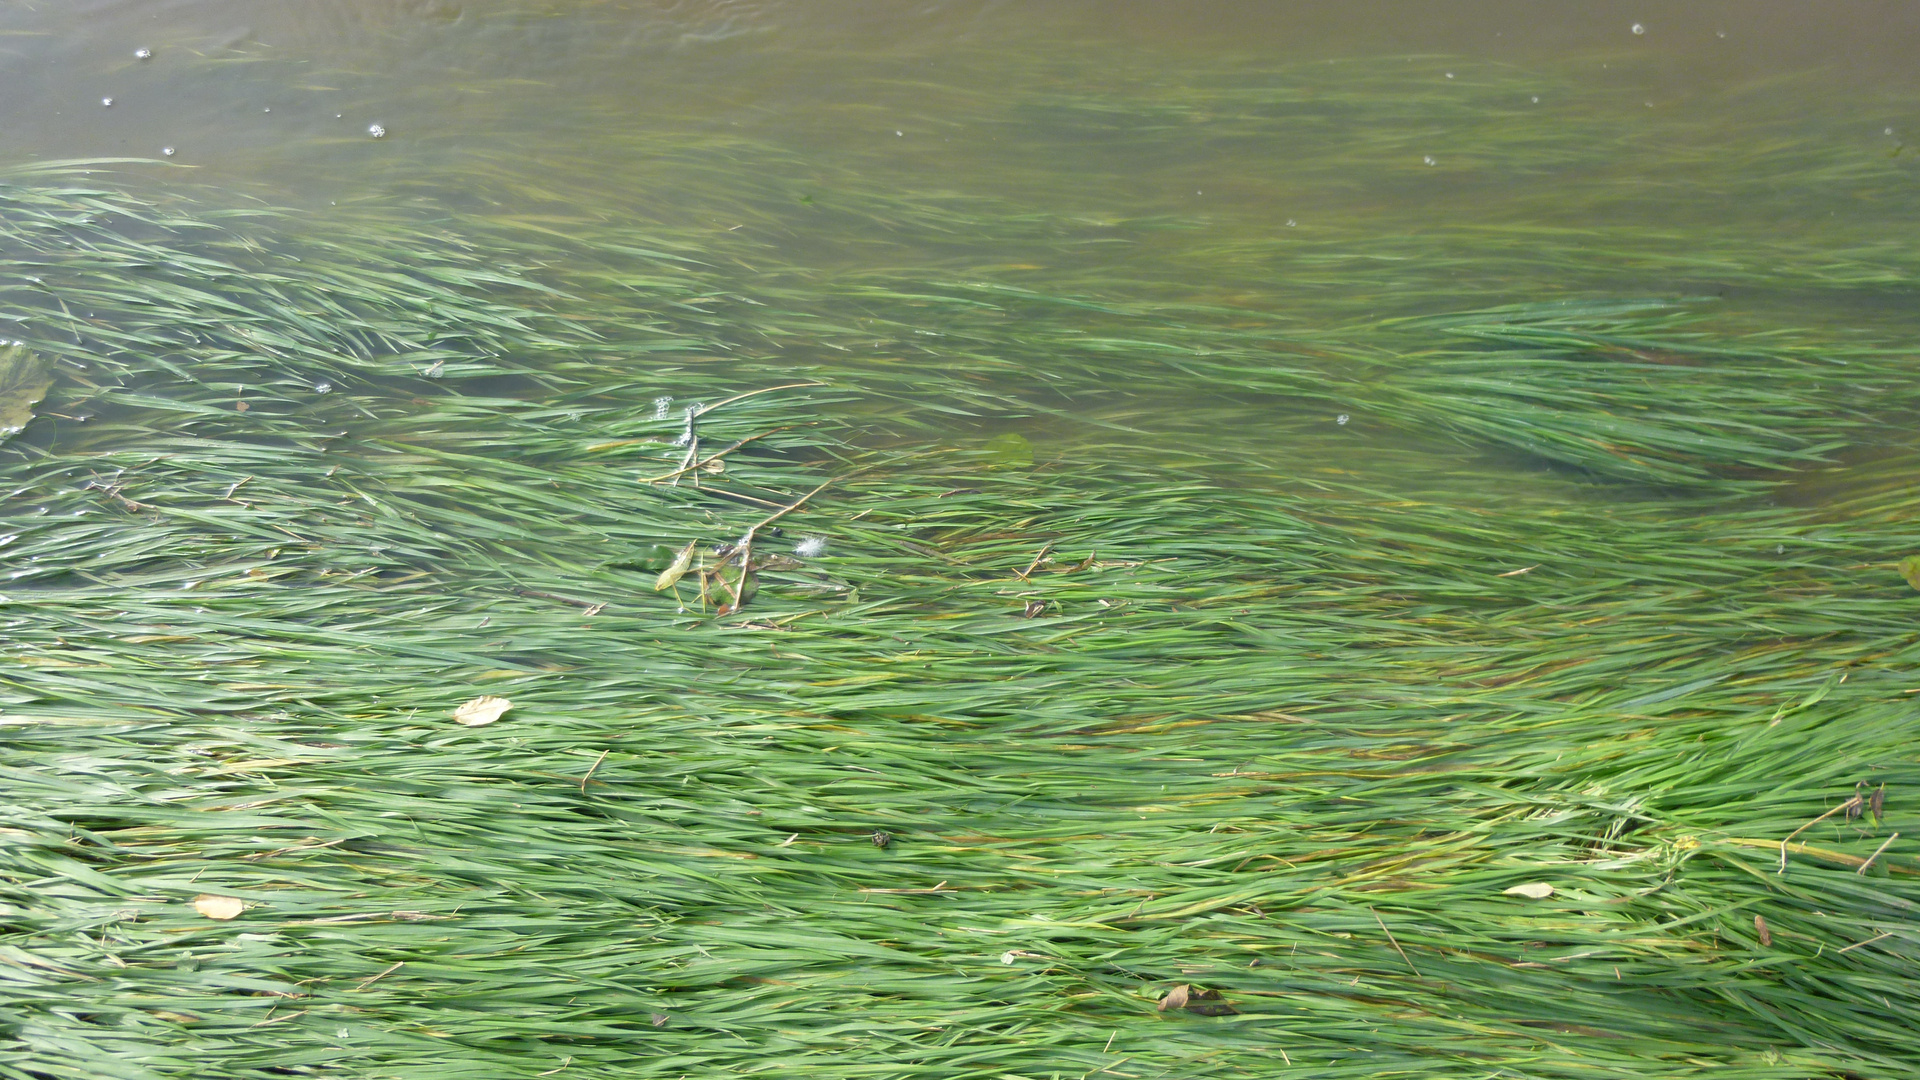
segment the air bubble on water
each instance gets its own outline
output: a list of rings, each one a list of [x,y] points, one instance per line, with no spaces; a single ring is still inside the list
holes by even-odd
[[[669,395],[656,398],[653,403],[654,409],[652,420],[663,420],[669,417],[672,399]]]
[[[904,132],[897,129],[895,133],[897,137],[904,137]]]
[[[1636,23],[1631,26],[1631,33],[1637,36],[1645,34],[1645,28],[1642,24]]]
[[[370,136],[377,139],[385,137],[387,133],[385,128],[380,124],[376,123],[370,125],[367,130]]]
[[[333,389],[332,383],[325,381],[315,383],[312,390],[319,394],[325,394],[330,393]]]
[[[263,113],[271,113],[271,108],[269,107],[263,107]]]
[[[1286,227],[1296,227],[1297,223],[1295,219],[1289,218],[1285,223]]]
[[[1776,554],[1784,554],[1784,544],[1776,544]]]
[[[175,147],[163,147],[162,151],[163,155],[169,157],[174,156],[176,152]]]
[[[1723,39],[1727,37],[1726,31],[1716,31],[1716,37]]]
[[[1350,420],[1350,414],[1338,414],[1335,421],[1337,425],[1344,426],[1348,424]]]
[[[1445,72],[1445,79],[1451,80],[1455,78],[1454,73],[1450,72]]]
[[[1427,166],[1437,166],[1437,160],[1431,155],[1427,155],[1422,159]]]
[[[101,101],[102,107],[112,107],[114,100],[112,97],[102,97]]]
[[[135,50],[133,54],[136,59],[143,60],[150,60],[153,54],[151,49],[146,47],[140,47]]]
[[[343,119],[343,114],[336,114],[335,117],[336,120]]]
[[[1531,98],[1532,103],[1539,103],[1540,99],[1538,95],[1533,95]]]

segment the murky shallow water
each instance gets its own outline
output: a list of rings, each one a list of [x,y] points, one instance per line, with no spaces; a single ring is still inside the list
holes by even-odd
[[[121,165],[210,204],[299,206],[320,229],[356,229],[356,210],[377,205],[433,222],[450,213],[582,235],[613,223],[671,239],[731,267],[730,286],[826,322],[859,324],[861,288],[897,295],[954,281],[1176,313],[1203,343],[1208,320],[1322,333],[1387,317],[1585,296],[1712,296],[1724,327],[1900,341],[1912,333],[1903,238],[1913,226],[1917,156],[1901,149],[1920,91],[1909,61],[1920,29],[1898,4],[1854,5],[1841,20],[1788,4],[1590,5],[1547,13],[1531,4],[1100,4],[418,3],[18,3],[0,15],[8,162],[103,157],[159,158],[175,168]],[[1062,415],[1121,425],[1148,445],[1178,449],[1199,438],[1271,460],[1307,460],[1389,481],[1480,462],[1478,455],[1352,423],[1216,378],[1129,395],[1129,377],[1151,354],[1109,345],[1100,387],[1061,388],[1042,420],[989,416],[985,428],[1040,427],[1070,443]],[[986,328],[963,305],[941,300],[916,331],[937,358],[943,336],[974,334],[1012,366],[1049,377],[1002,313]],[[795,364],[866,363],[847,334],[832,342],[785,337]],[[1076,332],[1133,340],[1092,318]]]
[[[0,719],[9,789],[0,853],[12,967],[0,1007],[23,1069],[74,1075],[664,1076],[735,1070],[770,1076],[1272,1075],[1277,1059],[1307,1075],[1656,1075],[1682,1060],[1738,1077],[1881,1075],[1910,1057],[1912,947],[1886,916],[1914,895],[1915,465],[1916,87],[1910,4],[1456,4],[45,2],[0,5],[0,330],[55,366],[53,390],[0,454]],[[1223,990],[1239,1016],[1160,1011],[1188,983]],[[457,707],[482,695],[514,702],[495,725],[463,727]],[[246,909],[214,921],[195,894]]]

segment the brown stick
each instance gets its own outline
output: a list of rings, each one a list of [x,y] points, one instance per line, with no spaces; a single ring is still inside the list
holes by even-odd
[[[1780,842],[1780,864],[1777,873],[1784,873],[1787,865],[1787,844],[1802,832],[1828,817],[1862,803],[1857,794],[1801,826]]]
[[[1416,977],[1422,977],[1415,966],[1394,937],[1376,910],[1369,907],[1370,913],[1374,914],[1377,921],[1393,946],[1402,957]]]
[[[706,458],[690,464],[685,464],[673,471],[654,477],[641,479],[642,483],[657,483],[674,479],[690,471],[696,471],[751,442],[786,429],[783,427],[742,439],[711,455]]]
[[[758,531],[801,507],[815,495],[835,482],[836,478],[830,478],[796,500],[748,528],[737,545],[727,556],[727,562],[738,558],[740,566],[740,574],[732,590],[732,594],[724,614],[736,613],[741,606],[748,576],[751,572],[752,545]]]
[[[1016,571],[1016,575],[1023,580],[1027,580],[1034,570],[1038,568],[1052,550],[1054,545],[1050,541],[1041,548],[1025,571]]]
[[[1893,936],[1893,932],[1886,932],[1869,939],[1864,940],[1838,950],[1838,953],[1844,953],[1852,950],[1884,939]]]
[[[697,419],[712,411],[731,403],[761,394],[785,389],[822,386],[827,384],[819,382],[802,382],[804,383],[786,384],[743,393],[703,407],[693,413],[693,418]]]
[[[580,783],[581,792],[585,792],[588,781],[604,759],[610,752],[610,747],[602,751],[596,760],[583,777]]]
[[[1856,871],[1857,875],[1864,875],[1872,864],[1899,836],[1899,832],[1894,832],[1878,847]]]
[[[604,602],[597,603],[532,589],[522,588],[515,588],[515,592],[520,595],[529,597],[547,599],[595,611],[602,609],[606,606]]]

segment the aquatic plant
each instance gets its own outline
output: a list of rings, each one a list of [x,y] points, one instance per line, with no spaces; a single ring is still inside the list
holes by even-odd
[[[0,261],[10,332],[58,372],[31,425],[0,450],[7,524],[0,715],[8,798],[0,831],[0,1076],[982,1076],[1266,1074],[1912,1076],[1914,831],[1916,595],[1898,565],[1917,551],[1905,357],[1863,336],[1746,325],[1704,303],[1527,297],[1491,310],[1436,286],[1368,319],[1350,294],[1312,321],[1250,305],[1155,293],[1146,260],[1035,281],[924,262],[839,268],[795,262],[776,241],[663,222],[544,221],[397,203],[309,216],[153,186],[102,163],[16,172],[0,193]],[[891,188],[880,174],[835,200],[929,233],[953,222],[1069,254],[1086,238],[1005,205]],[[1513,236],[1417,240],[1511,266]],[[1088,94],[1046,104],[1087,122],[1139,123]],[[687,169],[712,169],[750,148],[717,141],[682,152]],[[1222,284],[1274,250],[1250,239],[1223,253]],[[1862,280],[1812,243],[1780,263]],[[1362,466],[1409,462],[1390,490]],[[1576,149],[1529,128],[1542,160]],[[742,214],[774,212],[732,187]]]

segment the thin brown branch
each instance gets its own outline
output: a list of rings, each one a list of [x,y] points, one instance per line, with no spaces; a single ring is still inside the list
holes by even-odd
[[[698,471],[749,443],[787,429],[783,427],[744,438],[709,456],[696,462],[684,463],[678,468],[668,473],[654,477],[641,479],[641,483],[656,483],[675,479],[688,472]]]

